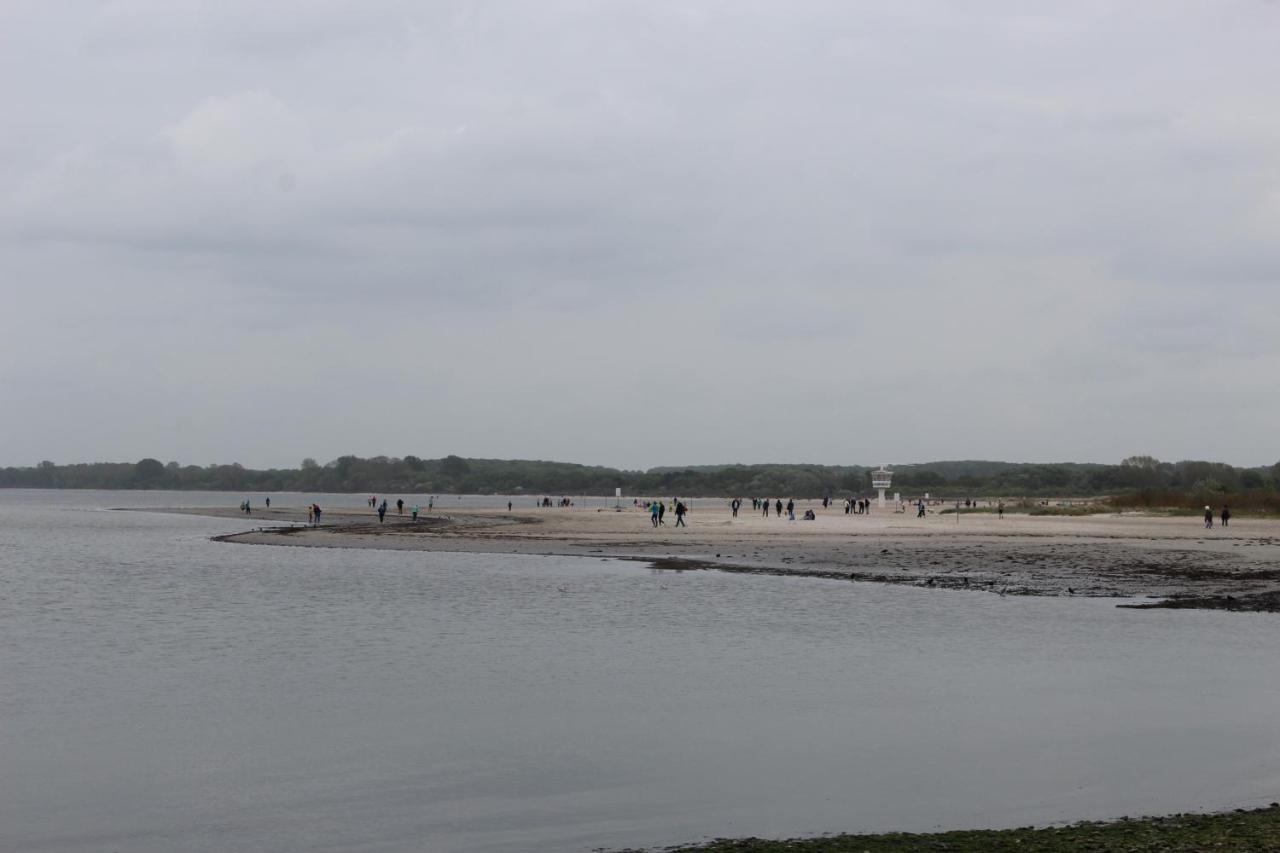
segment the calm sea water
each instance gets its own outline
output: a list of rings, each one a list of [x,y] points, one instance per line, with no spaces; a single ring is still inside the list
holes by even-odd
[[[1015,825],[1266,803],[1280,798],[1280,617],[1116,610],[1109,601],[1000,598],[982,594],[704,572],[658,573],[639,564],[581,559],[316,550],[212,543],[207,537],[243,528],[241,521],[105,511],[102,507],[203,503],[209,496],[0,491],[0,849],[7,851],[586,851],[600,846],[657,845],[717,836]]]

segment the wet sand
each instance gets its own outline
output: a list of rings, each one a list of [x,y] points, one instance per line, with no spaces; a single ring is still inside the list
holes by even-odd
[[[869,516],[846,516],[839,508],[824,510],[816,503],[817,521],[765,518],[744,509],[736,520],[725,510],[700,509],[690,515],[688,528],[676,528],[671,514],[662,528],[652,528],[647,512],[631,509],[620,512],[576,509],[458,510],[421,516],[417,521],[390,513],[381,524],[372,510],[325,511],[321,527],[306,526],[306,507],[257,509],[248,517],[234,507],[163,510],[169,512],[243,518],[248,531],[218,538],[224,542],[294,546],[609,557],[647,561],[662,569],[728,571],[799,575],[1019,595],[1151,598],[1133,605],[1263,611],[1280,610],[1280,520],[1236,518],[1229,528],[1204,529],[1200,519],[1121,514],[1070,517],[975,514],[924,517],[874,509]]]

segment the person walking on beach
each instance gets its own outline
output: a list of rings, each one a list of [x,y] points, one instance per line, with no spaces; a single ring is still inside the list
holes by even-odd
[[[762,503],[763,505],[763,517],[768,519],[770,511],[770,502],[768,499],[764,499]]]
[[[269,509],[271,505],[271,500],[269,496],[265,498],[265,506]]]
[[[1220,517],[1222,526],[1224,527],[1228,526],[1231,515],[1228,505],[1224,504],[1222,508]]]
[[[513,505],[512,501],[508,501],[507,505],[509,513],[510,511],[511,513]]]
[[[677,499],[675,506],[676,522],[676,527],[687,526],[684,521],[684,517],[687,511],[685,504]]]
[[[387,505],[385,500],[377,507],[377,514],[379,518],[380,523],[384,522],[384,518],[387,510]]]
[[[411,513],[411,517],[412,521],[416,522],[419,514],[420,508],[416,503],[412,508]]]
[[[402,515],[403,513],[404,503],[403,499],[398,499],[396,504],[397,508],[397,514]]]
[[[1213,512],[1210,506],[1206,505],[1204,509],[1204,520],[1206,529],[1213,529]]]
[[[794,510],[795,506],[793,499],[789,499],[786,506],[787,509],[788,519],[791,523],[795,521],[795,514]]]
[[[318,526],[321,521],[321,517],[322,513],[321,509],[318,504],[313,504],[312,507],[313,512],[314,524]]]
[[[665,525],[664,517],[665,513],[665,501],[659,499],[658,504],[658,523],[661,527]]]
[[[1002,519],[1004,514],[1004,505],[1003,500],[1000,500],[997,505],[997,510],[998,518]]]
[[[741,503],[740,499],[735,498],[731,503],[732,517],[737,519]]]
[[[783,511],[783,503],[780,498],[776,500],[775,508],[777,517],[782,517]]]

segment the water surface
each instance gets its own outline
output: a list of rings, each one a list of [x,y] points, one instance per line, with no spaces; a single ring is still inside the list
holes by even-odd
[[[0,849],[63,851],[574,851],[600,846],[657,845],[714,836],[1001,826],[1266,803],[1280,792],[1280,697],[1274,675],[1280,623],[1273,614],[1117,610],[1108,601],[1004,598],[984,594],[706,572],[660,573],[635,563],[582,559],[309,549],[212,543],[207,537],[243,528],[241,521],[100,510],[152,499],[193,506],[198,495],[0,492]]]

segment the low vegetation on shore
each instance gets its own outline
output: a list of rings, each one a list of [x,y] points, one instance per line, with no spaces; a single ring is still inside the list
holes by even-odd
[[[156,489],[255,492],[450,494],[612,495],[619,486],[627,496],[786,497],[804,499],[871,495],[869,466],[780,464],[661,467],[642,471],[534,460],[465,459],[454,455],[432,460],[408,455],[401,458],[343,456],[324,464],[306,458],[298,468],[254,470],[235,464],[196,466],[147,458],[134,463],[90,463],[59,465],[47,460],[33,467],[0,469],[0,488]],[[1280,465],[1243,469],[1222,463],[1197,461],[1169,463],[1138,455],[1115,465],[1074,463],[1038,464],[979,461],[948,461],[894,466],[893,490],[908,498],[928,495],[946,500],[1003,497],[1011,499],[1007,511],[1022,511],[1015,505],[1023,499],[1069,496],[1107,498],[1112,509],[1176,508],[1188,511],[1230,502],[1234,510],[1280,514]],[[1066,514],[1054,506],[1043,508],[1033,502],[1027,511],[1036,514]]]
[[[995,514],[1002,511],[1006,515],[1051,516],[1086,516],[1117,511],[1110,503],[1105,501],[1082,501],[1067,503],[1058,503],[1031,501],[1009,502],[1000,507],[989,502],[981,506],[959,507],[949,507],[938,510],[940,515],[953,515],[958,512],[963,515],[972,514]]]
[[[1195,851],[1280,851],[1280,805],[1274,804],[1267,808],[1210,815],[1188,814],[1165,817],[1082,823],[1064,827],[961,831],[927,834],[894,833],[871,835],[844,835],[795,840],[723,839],[697,845],[664,848],[662,853],[903,853],[907,851],[933,851],[949,853],[1070,853],[1077,851],[1125,851],[1129,853],[1191,853]]]

